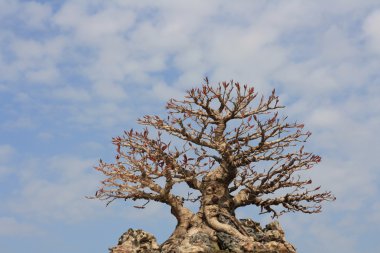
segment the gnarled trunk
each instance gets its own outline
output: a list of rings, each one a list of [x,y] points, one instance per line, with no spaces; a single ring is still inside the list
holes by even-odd
[[[265,232],[266,229],[261,229],[258,224],[250,220],[246,220],[243,222],[235,217],[235,204],[232,196],[229,192],[228,186],[230,182],[232,172],[221,166],[210,172],[204,177],[200,187],[201,194],[201,204],[198,212],[195,214],[188,209],[180,205],[172,207],[172,213],[176,216],[178,223],[175,230],[167,241],[161,245],[161,252],[166,253],[211,252],[223,249],[231,250],[230,252],[266,252],[295,253],[294,248],[284,240],[282,232],[275,231],[272,240],[270,237],[273,232],[268,229],[269,232]],[[264,234],[269,234],[261,238],[255,235],[253,231]],[[227,237],[229,242],[224,241]],[[269,251],[270,248],[275,250]]]
[[[225,182],[216,181],[203,181],[203,187],[201,209],[203,212],[205,220],[210,227],[216,231],[220,232],[224,232],[228,234],[243,240],[247,240],[247,232],[240,226],[240,222],[236,219],[234,209],[233,197],[229,193],[228,188]],[[220,217],[223,217],[231,222],[234,226],[222,222]]]

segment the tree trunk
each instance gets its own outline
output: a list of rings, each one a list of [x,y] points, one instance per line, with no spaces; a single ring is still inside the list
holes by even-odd
[[[201,210],[203,211],[205,220],[212,229],[218,232],[222,232],[244,241],[249,241],[249,235],[241,225],[239,220],[236,219],[233,199],[228,190],[228,186],[230,183],[230,173],[222,167],[219,167],[208,174],[204,179],[202,185],[202,195]]]
[[[247,230],[247,224],[244,224],[235,217],[235,204],[232,196],[229,192],[228,187],[230,183],[230,172],[220,166],[206,175],[203,180],[200,188],[201,192],[201,205],[198,213],[194,214],[189,210],[181,205],[172,209],[172,213],[176,216],[178,223],[175,230],[168,240],[161,245],[161,253],[212,252],[227,248],[223,246],[223,238],[231,238],[226,241],[232,241],[232,246],[236,251],[230,248],[231,252],[257,252],[254,250],[265,250],[260,252],[270,252],[293,253],[295,252],[293,247],[280,239],[270,246],[264,246],[264,242],[258,242],[256,237],[252,235],[252,228],[249,234]],[[279,249],[279,251],[264,251],[270,248]],[[268,242],[268,239],[263,240]],[[256,226],[254,222],[252,222]]]

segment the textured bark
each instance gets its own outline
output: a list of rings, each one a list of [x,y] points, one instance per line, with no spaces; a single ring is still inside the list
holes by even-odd
[[[201,210],[202,210],[204,214],[205,220],[210,227],[216,231],[223,232],[233,236],[242,240],[248,240],[246,231],[244,231],[241,227],[238,220],[235,218],[233,196],[229,194],[228,186],[231,181],[230,176],[227,169],[224,169],[221,165],[218,168],[208,174],[204,179],[201,190],[202,194]],[[223,216],[230,220],[235,224],[237,228],[231,226],[225,223],[219,221],[219,216]]]

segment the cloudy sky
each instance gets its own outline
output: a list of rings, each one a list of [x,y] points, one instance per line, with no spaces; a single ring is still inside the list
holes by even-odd
[[[308,148],[323,157],[322,163],[306,176],[335,193],[338,201],[325,204],[323,213],[314,215],[289,214],[280,218],[289,241],[296,245],[299,253],[373,253],[380,252],[378,241],[380,222],[379,146],[380,110],[380,6],[379,0],[252,1],[194,0],[190,1],[66,0],[23,1],[19,0],[0,0],[0,251],[8,253],[35,252],[44,253],[107,252],[107,248],[116,244],[119,235],[130,227],[144,229],[155,234],[160,242],[169,236],[176,224],[167,207],[155,203],[143,211],[131,208],[132,203],[119,202],[106,208],[103,202],[85,199],[96,190],[100,177],[92,168],[100,158],[110,161],[114,154],[111,138],[136,125],[136,118],[146,114],[164,114],[164,104],[169,97],[182,97],[185,90],[199,85],[205,75],[214,83],[232,79],[255,86],[257,91],[266,94],[275,87],[290,118],[305,123],[307,129],[313,132]],[[264,223],[270,218],[258,215],[255,208],[244,208],[237,213],[242,217],[251,217]]]

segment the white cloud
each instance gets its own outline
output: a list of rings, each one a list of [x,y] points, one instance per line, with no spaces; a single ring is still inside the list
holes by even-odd
[[[0,236],[31,236],[42,235],[44,232],[35,226],[30,224],[20,222],[14,218],[10,217],[0,217]]]
[[[127,95],[124,89],[121,85],[114,83],[109,83],[99,82],[94,84],[94,87],[96,94],[102,98],[105,98],[111,100],[120,100],[127,99]]]
[[[0,84],[0,92],[3,92],[8,90],[8,87],[4,84]]]
[[[377,225],[380,224],[380,202],[376,202],[371,205],[371,215],[367,218],[369,222]]]
[[[43,161],[36,160],[32,163],[27,165],[20,173],[20,178],[22,181],[22,187],[18,192],[18,196],[8,201],[6,205],[11,211],[23,214],[38,219],[56,219],[65,220],[69,222],[77,221],[94,215],[94,207],[100,207],[100,203],[94,201],[86,200],[85,196],[92,195],[99,180],[98,176],[93,173],[92,168],[95,160],[86,160],[71,156],[56,156]]]
[[[10,35],[5,40],[11,40],[9,53],[15,58],[8,63],[4,62],[2,64],[5,70],[3,71],[5,80],[14,81],[26,79],[28,83],[47,84],[54,84],[60,76],[60,70],[55,66],[59,63],[61,55],[65,42],[63,38],[57,37],[42,40],[26,38],[28,39],[21,38],[17,38],[16,35]]]
[[[18,92],[20,93],[15,94],[15,97],[14,98],[16,102],[21,103],[27,103],[31,101],[29,100],[31,100],[29,95],[27,93],[23,92]]]
[[[73,116],[68,119],[70,123],[74,123],[80,127],[84,127],[86,128],[90,126],[97,128],[102,127],[100,128],[110,127],[122,124],[130,120],[131,111],[132,110],[124,106],[111,102],[104,102],[100,101],[94,107],[88,106],[84,107],[76,106],[71,107],[72,115]]]
[[[33,29],[43,29],[47,26],[49,25],[49,19],[51,18],[52,12],[51,6],[47,4],[43,4],[34,1],[28,2],[27,2],[23,5],[20,6],[24,7],[19,11],[23,13],[24,14],[19,16],[22,18],[26,25]]]
[[[37,134],[37,136],[40,140],[47,141],[52,140],[54,136],[52,133],[48,132],[41,132]]]
[[[338,230],[339,231],[330,229],[328,225],[319,223],[320,224],[314,224],[310,227],[312,235],[319,241],[314,246],[318,245],[318,250],[314,250],[314,252],[338,252],[336,251],[350,252],[354,253],[356,250],[354,246],[357,242],[351,237],[347,237],[347,235]],[[334,241],[334,244],[330,244],[329,240]]]
[[[171,98],[178,98],[183,96],[183,92],[180,91],[174,87],[171,87],[167,85],[168,84],[161,82],[157,82],[159,83],[155,83],[153,87],[152,93],[150,92],[146,95],[148,96],[157,99],[157,98],[162,100],[165,101],[169,100]]]
[[[91,3],[89,6],[87,2],[67,1],[55,16],[54,19],[55,23],[65,29],[73,30],[76,38],[83,42],[90,43],[98,43],[109,36],[113,36],[125,32],[134,24],[135,16],[131,10],[121,9],[118,5],[112,4],[100,4],[100,6],[96,7],[91,10]],[[118,17],[117,22],[116,23],[114,17]]]
[[[52,11],[51,6],[47,4],[39,3],[36,1],[30,1],[22,3],[22,1],[16,0],[15,1],[11,0],[2,0],[0,3],[0,19],[6,20],[2,22],[4,22],[11,17],[16,18],[17,21],[20,22],[28,28],[31,29],[41,29],[45,28],[49,24],[47,20],[51,17]]]
[[[340,111],[330,107],[324,108],[320,108],[316,109],[310,116],[309,122],[315,126],[319,128],[325,128],[325,129],[329,128],[334,127],[338,124],[344,120],[342,115]]]
[[[35,125],[35,123],[30,116],[18,116],[16,118],[2,122],[2,124],[0,124],[0,128],[1,127],[5,129],[29,129],[34,127]]]
[[[81,146],[84,150],[99,151],[103,149],[104,147],[99,143],[94,141],[90,141],[88,142],[82,143]]]
[[[55,156],[48,159],[36,159],[23,166],[23,170],[19,172],[19,177],[22,187],[15,192],[12,198],[4,202],[4,210],[17,214],[37,222],[46,221],[52,222],[56,221],[68,223],[73,223],[96,218],[100,216],[124,219],[131,221],[138,219],[144,225],[146,221],[158,216],[165,208],[163,204],[153,202],[149,204],[149,208],[143,211],[131,207],[137,203],[128,202],[126,207],[124,201],[117,201],[107,208],[104,201],[87,199],[86,196],[93,196],[100,184],[101,177],[93,168],[97,159],[84,159],[74,156]],[[119,211],[128,207],[128,212]],[[94,146],[99,149],[98,145],[92,144],[88,144]],[[169,211],[166,216],[170,215]]]
[[[376,52],[380,53],[380,30],[379,26],[380,20],[380,9],[376,9],[378,10],[373,11],[366,19],[363,26],[363,29],[368,38],[368,41],[370,45],[374,50]]]
[[[10,160],[15,153],[15,151],[13,147],[9,145],[0,145],[0,163],[3,163]]]
[[[10,163],[12,160],[16,152],[14,148],[12,146],[8,145],[0,145],[0,178],[5,175],[7,175],[12,172],[11,171]]]
[[[57,79],[59,75],[58,69],[50,67],[49,68],[43,69],[31,70],[26,73],[26,78],[33,83],[44,84],[53,84],[53,81]]]
[[[334,210],[343,212],[348,211],[360,212],[361,208],[365,208],[369,200],[376,198],[377,192],[377,177],[368,173],[372,168],[363,168],[363,166],[369,166],[350,159],[347,161],[339,161],[341,160],[330,156],[325,159],[315,170],[310,176],[316,184],[322,184],[323,189],[330,190],[336,195],[337,201],[333,203],[331,208]]]
[[[55,89],[51,92],[49,92],[48,96],[53,96],[58,99],[61,99],[71,101],[81,101],[85,102],[90,100],[91,98],[90,92],[82,88],[78,88],[71,86],[68,86],[64,87]]]
[[[355,238],[357,234],[356,231],[349,232],[342,227],[340,227],[333,221],[324,220],[323,217],[304,217],[294,216],[290,218],[288,217],[281,218],[281,222],[284,226],[287,239],[291,242],[295,240],[303,243],[297,246],[297,252],[308,252],[312,253],[323,252],[346,252],[353,253],[357,252],[355,246],[358,243]]]
[[[5,0],[0,2],[0,16],[3,17],[9,15],[11,13],[12,13],[18,9],[19,3],[17,1]]]

